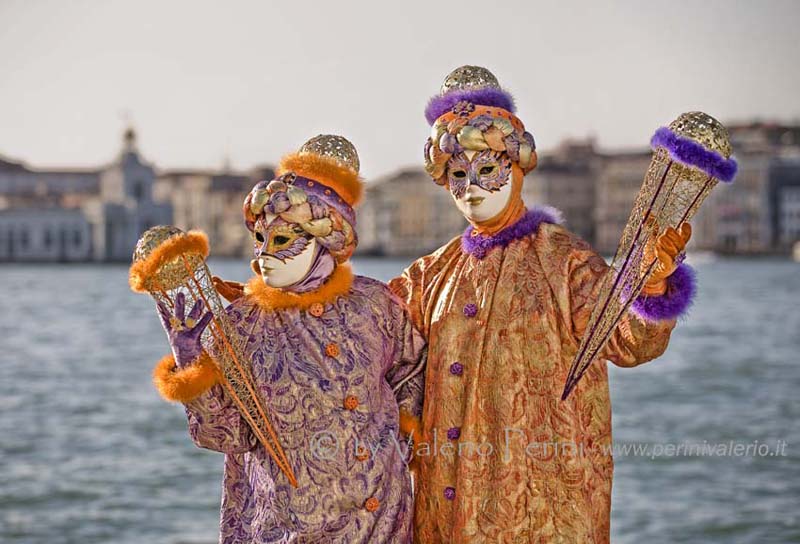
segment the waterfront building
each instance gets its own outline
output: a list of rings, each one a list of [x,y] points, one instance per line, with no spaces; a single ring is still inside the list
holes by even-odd
[[[596,206],[596,181],[603,159],[596,151],[593,139],[565,141],[552,152],[542,154],[537,167],[527,178],[523,187],[523,199],[528,205],[541,204],[553,206],[562,212],[568,228],[593,245],[596,237],[594,214]]]
[[[769,187],[769,207],[772,212],[770,218],[771,229],[773,234],[772,241],[773,247],[782,252],[791,251],[800,241],[800,156],[776,158],[770,166]]]
[[[800,126],[765,123],[732,124],[728,127],[739,170],[733,184],[720,184],[711,194],[693,221],[697,228],[692,247],[728,254],[759,254],[788,251],[792,243],[793,221],[793,192],[800,174],[798,159],[800,152]]]
[[[596,177],[596,203],[593,216],[595,223],[595,249],[603,255],[614,255],[624,228],[629,218],[636,196],[640,189],[651,158],[651,150],[644,149],[640,151],[614,153],[605,155]]]
[[[362,254],[378,254],[392,256],[420,256],[435,250],[444,243],[462,232],[466,224],[464,218],[455,206],[448,191],[434,183],[422,168],[407,168],[367,183],[364,201],[357,211],[359,241],[358,252]]]
[[[80,209],[43,208],[33,209],[20,208],[0,210],[0,261],[61,262],[79,262],[92,260],[91,227]]]
[[[64,261],[83,260],[106,261],[129,261],[134,247],[141,232],[154,225],[172,223],[172,211],[170,205],[157,202],[152,198],[152,188],[155,177],[154,169],[142,160],[136,148],[136,134],[131,128],[124,133],[122,152],[110,165],[93,170],[55,169],[35,169],[18,162],[3,160],[0,164],[0,189],[3,195],[0,204],[0,260],[29,261]]]
[[[212,254],[216,256],[237,257],[250,254],[252,247],[252,241],[242,219],[242,204],[247,194],[258,181],[273,179],[275,170],[267,166],[253,168],[249,173],[219,172],[207,170],[174,170],[163,172],[157,177],[155,190],[159,199],[170,203],[174,213],[174,224],[183,230],[200,229],[208,235]]]

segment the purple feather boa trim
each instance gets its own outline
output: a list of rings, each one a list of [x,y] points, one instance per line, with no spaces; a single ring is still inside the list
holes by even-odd
[[[425,116],[430,126],[433,125],[438,118],[452,109],[458,103],[462,101],[467,101],[477,105],[502,108],[512,113],[516,112],[512,95],[508,91],[493,87],[483,87],[485,88],[458,90],[451,91],[442,95],[436,95],[430,99],[425,110]]]
[[[675,319],[684,316],[692,304],[696,293],[696,284],[695,271],[689,266],[681,263],[672,274],[666,279],[667,285],[666,293],[659,296],[648,296],[640,295],[633,303],[631,307],[632,312],[646,321],[653,322]]]
[[[732,181],[737,171],[738,166],[734,159],[727,159],[718,153],[707,149],[700,144],[690,139],[680,136],[665,126],[656,131],[651,140],[651,148],[663,147],[668,151],[672,159],[687,165],[695,167],[708,174],[724,182]]]
[[[541,223],[562,224],[563,220],[561,212],[554,208],[547,206],[531,208],[519,221],[493,235],[483,235],[477,234],[473,236],[473,226],[468,227],[463,234],[461,240],[462,251],[482,260],[494,247],[505,247],[513,241],[535,233]]]

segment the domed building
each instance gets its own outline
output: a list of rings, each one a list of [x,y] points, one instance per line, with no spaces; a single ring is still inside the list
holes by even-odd
[[[130,128],[124,132],[122,151],[110,165],[95,169],[32,169],[22,163],[0,159],[0,261],[128,261],[140,234],[151,226],[172,223],[172,208],[170,204],[156,202],[153,198],[154,169],[141,158],[136,147],[136,133]]]

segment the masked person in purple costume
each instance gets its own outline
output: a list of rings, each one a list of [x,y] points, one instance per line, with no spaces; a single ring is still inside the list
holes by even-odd
[[[244,201],[245,222],[254,236],[254,276],[237,298],[236,285],[218,280],[217,287],[226,298],[235,299],[226,311],[236,330],[231,343],[241,343],[259,393],[298,482],[294,488],[257,439],[222,386],[204,371],[217,348],[200,344],[200,335],[210,319],[199,303],[185,315],[184,300],[177,300],[174,310],[159,308],[174,353],[161,361],[155,372],[155,382],[164,397],[185,403],[191,437],[198,446],[225,453],[220,543],[410,543],[413,511],[411,485],[404,446],[397,440],[400,423],[420,415],[425,343],[414,328],[401,302],[381,282],[353,275],[347,262],[356,245],[354,206],[363,190],[356,149],[343,137],[324,135],[309,140],[299,151],[283,158],[277,180],[258,183]]]

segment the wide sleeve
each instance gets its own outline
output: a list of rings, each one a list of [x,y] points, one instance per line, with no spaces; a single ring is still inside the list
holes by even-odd
[[[560,225],[541,225],[536,241],[536,250],[560,309],[565,327],[565,341],[577,348],[587,331],[588,323],[599,297],[604,279],[611,269],[603,259],[584,241]],[[667,289],[663,297],[648,297],[640,296],[621,319],[598,358],[608,360],[619,366],[633,367],[659,357],[666,349],[677,318],[690,307],[694,291],[693,273],[683,265],[667,279]],[[643,308],[652,310],[647,314]]]
[[[223,385],[217,384],[210,389],[193,400],[184,404],[187,416],[190,435],[194,443],[199,447],[225,453],[243,453],[251,450],[258,444],[255,436],[234,402],[228,394]]]
[[[153,376],[154,385],[165,400],[183,403],[188,419],[190,435],[197,446],[225,453],[237,453],[247,451],[254,447],[255,439],[251,430],[221,383],[221,376],[212,355],[204,350],[198,359],[183,367],[177,367],[174,357],[170,354],[161,359],[154,369]]]
[[[672,330],[676,323],[675,319],[655,320],[647,321],[629,310],[622,317],[599,357],[622,367],[633,367],[657,358],[666,350]],[[610,268],[601,257],[592,250],[580,244],[570,250],[567,268],[571,328],[575,340],[579,345],[587,329],[587,325],[598,299],[605,275],[609,272]]]

